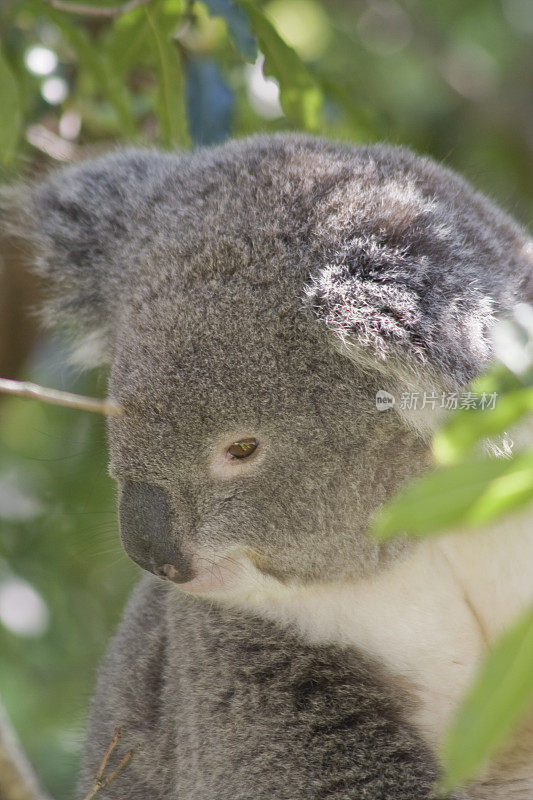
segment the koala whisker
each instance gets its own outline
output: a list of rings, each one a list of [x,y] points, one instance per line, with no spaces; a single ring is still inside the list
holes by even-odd
[[[75,511],[69,511],[65,512],[65,516],[77,516],[100,515],[104,515],[110,517],[116,518],[116,512],[111,510],[87,510],[83,510]]]

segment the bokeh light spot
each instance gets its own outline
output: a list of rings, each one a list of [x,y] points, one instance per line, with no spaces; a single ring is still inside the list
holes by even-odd
[[[58,59],[56,54],[49,48],[41,46],[34,46],[27,50],[24,60],[27,69],[34,74],[40,76],[46,76],[51,74],[56,68],[58,64]]]
[[[29,486],[25,485],[24,479],[15,471],[0,472],[0,519],[18,522],[32,519],[43,513],[43,506]]]
[[[44,81],[41,87],[41,93],[43,98],[51,105],[59,105],[65,100],[68,95],[68,84],[62,77],[51,77]]]
[[[259,54],[258,58],[254,64],[247,64],[245,70],[245,76],[249,101],[255,112],[261,116],[268,119],[274,119],[284,115],[279,101],[280,93],[279,86],[273,78],[265,78],[263,72],[264,58],[264,54]]]
[[[400,5],[392,0],[378,0],[370,5],[359,18],[357,26],[363,45],[370,51],[380,56],[388,56],[400,51],[409,43],[412,37],[412,26],[408,15]]]
[[[460,94],[470,100],[477,101],[486,99],[497,87],[499,77],[497,63],[488,51],[474,44],[462,45],[451,48],[442,64],[442,74],[450,85]]]
[[[533,2],[530,0],[503,0],[503,11],[508,21],[513,28],[520,33],[533,34]]]
[[[35,636],[40,635],[46,631],[49,621],[49,614],[47,606],[38,592],[27,582],[18,578],[10,577],[0,582],[0,622],[13,633],[22,636]]]
[[[81,128],[81,117],[76,111],[68,111],[61,115],[59,123],[59,133],[64,139],[71,140],[75,140],[79,135]]]

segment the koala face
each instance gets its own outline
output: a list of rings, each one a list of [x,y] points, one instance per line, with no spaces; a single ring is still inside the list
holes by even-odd
[[[207,308],[202,300],[202,283],[193,279],[188,297],[164,298],[163,307],[143,302],[128,315],[110,377],[110,391],[127,412],[110,422],[111,468],[121,487],[120,509],[121,535],[127,553],[144,568],[186,584],[188,589],[217,591],[240,576],[243,556],[261,571],[282,580],[319,578],[368,571],[385,555],[365,533],[370,513],[411,472],[419,470],[428,450],[422,438],[407,430],[396,415],[376,412],[375,396],[379,383],[333,349],[320,327],[314,324],[311,335],[297,295],[279,311],[288,289],[251,289],[243,279],[220,280]]]
[[[185,591],[214,595],[253,590],[264,578],[285,583],[345,578],[366,574],[403,550],[401,545],[381,549],[366,533],[371,514],[410,476],[428,467],[427,422],[376,409],[376,391],[437,390],[465,385],[490,359],[489,331],[495,315],[507,312],[523,295],[531,269],[530,241],[522,230],[450,172],[396,147],[353,148],[300,136],[254,138],[185,156],[128,150],[63,171],[36,189],[21,204],[38,256],[37,267],[54,281],[47,316],[61,319],[78,337],[78,354],[110,364],[109,392],[124,407],[124,414],[110,421],[111,472],[118,481],[121,538],[129,555],[144,568],[179,584]]]

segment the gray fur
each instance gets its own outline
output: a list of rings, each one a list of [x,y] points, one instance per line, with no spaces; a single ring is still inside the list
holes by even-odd
[[[215,554],[235,544],[245,548],[263,571],[287,583],[359,578],[402,556],[406,543],[380,548],[366,533],[370,516],[405,480],[429,466],[428,442],[394,413],[377,414],[374,395],[380,387],[421,382],[430,389],[465,385],[491,358],[489,331],[494,320],[522,299],[532,271],[530,239],[515,223],[449,171],[399,148],[338,145],[302,136],[258,137],[186,156],[127,150],[59,172],[22,200],[26,231],[38,252],[38,269],[54,279],[47,315],[99,343],[98,360],[110,362],[110,392],[128,412],[110,423],[111,471],[122,486],[157,486],[167,501],[158,511],[166,542],[188,570],[187,553],[203,546]],[[133,763],[102,795],[108,798],[203,800],[428,799],[438,764],[405,721],[409,698],[394,677],[353,650],[309,645],[293,632],[241,612],[183,596],[177,587],[151,577],[136,591],[102,670],[92,707],[82,792],[118,723],[124,725],[124,743],[138,746]],[[227,430],[256,435],[269,445],[260,469],[242,479],[219,483],[206,475],[205,461],[214,442]],[[150,552],[145,519],[122,527],[125,547],[140,562],[139,546]]]
[[[412,729],[402,721],[402,706],[385,687],[387,680],[378,666],[352,651],[327,647],[313,647],[269,623],[180,595],[178,590],[150,577],[137,588],[126,612],[127,625],[122,624],[101,673],[93,704],[82,786],[85,791],[112,736],[115,724],[122,724],[125,734],[113,766],[130,746],[138,749],[127,772],[103,795],[110,800],[173,798],[230,800],[330,800],[392,798],[396,800],[428,799],[437,770],[433,760]]]

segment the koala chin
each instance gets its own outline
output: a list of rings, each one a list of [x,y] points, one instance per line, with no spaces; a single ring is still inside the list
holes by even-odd
[[[51,288],[44,316],[71,332],[77,359],[109,366],[109,392],[125,413],[109,420],[110,469],[119,486],[120,535],[127,553],[148,573],[133,594],[102,667],[91,708],[79,796],[84,796],[116,726],[121,725],[124,748],[135,747],[135,759],[101,793],[110,800],[417,800],[429,799],[439,775],[439,747],[443,732],[490,644],[533,598],[533,529],[530,512],[466,536],[457,531],[436,540],[379,545],[367,531],[372,514],[412,477],[431,467],[430,434],[440,419],[438,410],[407,411],[398,400],[404,392],[441,394],[462,389],[491,362],[491,327],[529,297],[533,267],[532,241],[524,230],[454,173],[404,149],[382,145],[355,147],[300,135],[258,136],[187,154],[124,150],[65,169],[11,197],[20,234],[33,246],[36,268]],[[533,795],[533,723],[528,720],[514,743],[454,800],[529,800]]]

